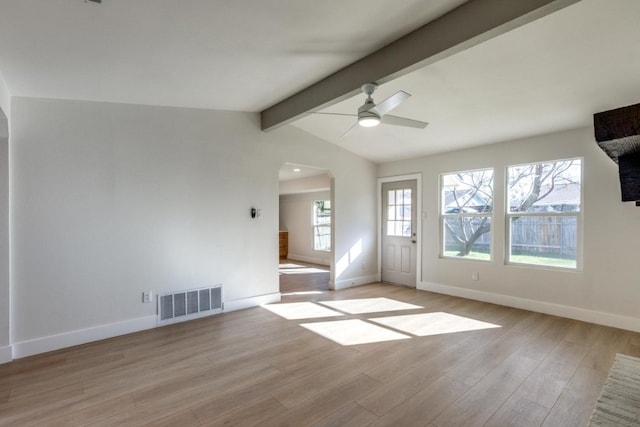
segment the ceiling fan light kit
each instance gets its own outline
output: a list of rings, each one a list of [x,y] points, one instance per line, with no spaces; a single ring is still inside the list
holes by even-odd
[[[358,124],[363,127],[374,127],[380,124],[380,118],[376,115],[372,113],[362,113],[364,114],[359,114],[358,119]]]
[[[401,90],[391,96],[378,104],[374,102],[372,95],[378,86],[376,83],[367,83],[361,86],[362,91],[367,97],[363,105],[358,108],[357,115],[352,115],[358,118],[356,123],[362,127],[374,127],[379,125],[380,123],[414,128],[424,129],[429,123],[411,119],[389,115],[388,113],[397,107],[411,96],[409,93]],[[324,113],[320,112],[314,114],[338,115],[342,116],[351,114],[333,113]],[[349,133],[355,125],[354,124],[343,136]]]

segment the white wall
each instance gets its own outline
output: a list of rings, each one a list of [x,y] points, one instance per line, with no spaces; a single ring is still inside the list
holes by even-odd
[[[640,263],[637,258],[640,251],[640,210],[633,203],[621,203],[617,167],[595,144],[592,129],[587,128],[405,161],[384,164],[379,167],[379,177],[416,172],[423,173],[423,204],[426,217],[423,221],[422,282],[418,288],[432,290],[552,313],[636,330],[640,330],[640,312],[637,305],[640,300]],[[582,271],[572,272],[504,265],[505,244],[504,215],[498,207],[495,212],[493,233],[494,261],[486,263],[462,260],[440,259],[438,255],[439,241],[438,184],[441,173],[488,167],[495,167],[495,207],[504,206],[504,181],[505,169],[508,165],[583,156],[584,176],[583,180],[584,202],[583,248],[584,266]],[[477,282],[471,280],[471,272],[479,272],[481,280]]]
[[[323,265],[329,265],[331,258],[331,252],[321,251],[317,251],[313,249],[313,220],[312,209],[314,200],[331,200],[331,196],[329,191],[318,192],[284,195],[280,195],[280,229],[283,231],[288,231],[288,259],[310,262]]]
[[[267,134],[259,131],[259,118],[256,114],[23,98],[12,98],[11,128],[12,254],[12,312],[14,356],[18,357],[151,326],[156,306],[141,303],[141,291],[150,289],[157,293],[223,283],[225,304],[278,293],[278,170],[286,161],[314,165],[335,171],[337,215],[336,252],[343,254],[357,241],[362,242],[364,269],[349,266],[340,272],[341,283],[357,283],[374,274],[375,244],[375,165],[289,126]],[[253,221],[248,212],[252,205],[263,210],[263,218]]]

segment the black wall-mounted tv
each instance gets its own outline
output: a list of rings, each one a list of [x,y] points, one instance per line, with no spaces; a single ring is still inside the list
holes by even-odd
[[[622,197],[622,201],[640,201],[640,151],[628,154],[618,157],[619,173]]]

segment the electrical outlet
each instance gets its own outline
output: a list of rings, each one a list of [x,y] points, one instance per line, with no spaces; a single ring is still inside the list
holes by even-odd
[[[480,280],[479,273],[477,272],[473,272],[472,275],[472,280],[474,281],[478,281]]]
[[[145,291],[143,292],[142,301],[144,303],[151,303],[152,301],[153,296],[153,292],[151,291]]]

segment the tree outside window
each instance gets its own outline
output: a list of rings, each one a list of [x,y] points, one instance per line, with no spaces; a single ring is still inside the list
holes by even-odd
[[[581,204],[581,189],[582,163],[581,159],[569,159],[507,167],[507,195],[508,201],[507,212],[509,248],[506,261],[512,263],[576,269],[578,265],[578,239]]]
[[[442,237],[442,255],[448,257],[469,258],[483,260],[491,260],[491,226],[493,214],[493,169],[484,169],[441,175],[441,211],[443,232]]]

